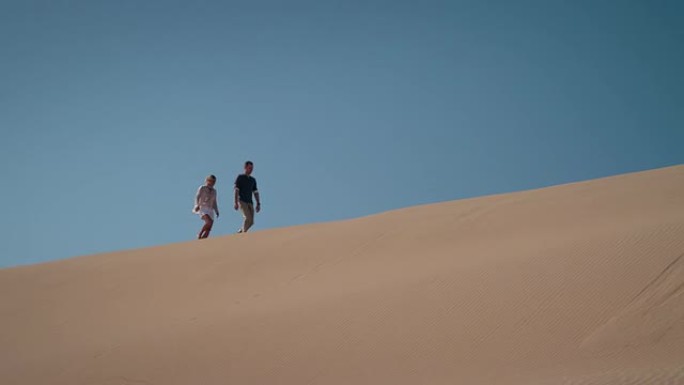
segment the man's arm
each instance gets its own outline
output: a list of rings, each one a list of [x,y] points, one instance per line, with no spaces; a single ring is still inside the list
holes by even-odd
[[[260,197],[259,192],[257,186],[256,180],[254,180],[253,193],[256,200],[257,205],[256,206],[256,212],[258,213],[260,210],[261,203],[260,202]]]
[[[254,194],[254,196],[256,200],[256,212],[259,212],[260,210],[261,205],[260,200],[260,196],[258,191],[255,191]]]
[[[219,213],[218,205],[217,200],[217,196],[214,200],[213,204],[213,208],[216,214],[217,218],[220,216]]]
[[[239,174],[235,181],[234,186],[234,209],[237,210],[238,210],[239,206],[238,202],[239,200],[239,188],[240,176]]]

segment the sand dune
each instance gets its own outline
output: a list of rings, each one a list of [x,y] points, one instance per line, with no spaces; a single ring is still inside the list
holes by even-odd
[[[508,384],[531,385],[684,384],[684,165],[537,190],[409,208],[354,220],[286,228],[0,270],[0,384],[153,384],[157,385],[190,384]]]

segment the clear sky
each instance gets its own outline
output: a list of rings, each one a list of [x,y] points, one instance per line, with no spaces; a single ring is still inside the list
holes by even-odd
[[[524,189],[684,163],[684,1],[563,1],[551,0],[351,1],[186,1],[0,0],[0,201],[4,205],[0,219],[0,267],[194,239],[201,222],[191,211],[195,191],[209,172],[217,175],[221,215],[212,234],[223,235],[236,231],[242,218],[231,208],[232,185],[245,160],[253,159],[264,205],[254,230],[355,217],[407,206]]]

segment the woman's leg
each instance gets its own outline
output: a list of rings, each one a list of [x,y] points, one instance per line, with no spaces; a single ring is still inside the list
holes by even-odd
[[[213,225],[213,220],[206,214],[202,216],[202,221],[203,219],[205,223],[200,232],[198,236],[198,239],[203,239],[208,237]]]

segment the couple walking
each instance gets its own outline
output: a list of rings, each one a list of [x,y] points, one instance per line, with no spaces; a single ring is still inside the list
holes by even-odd
[[[235,180],[234,193],[234,210],[240,209],[244,218],[243,224],[237,233],[242,233],[247,232],[254,223],[254,215],[260,211],[260,197],[258,192],[256,179],[251,176],[254,167],[253,162],[247,161],[244,165],[244,173],[239,175]],[[209,175],[206,179],[205,184],[199,187],[195,199],[195,205],[193,211],[204,221],[204,225],[201,229],[198,235],[198,239],[203,239],[208,237],[213,226],[214,220],[219,217],[219,211],[217,201],[217,192],[215,186],[217,178],[213,175]],[[253,199],[253,195],[256,200],[256,206],[254,206]]]

